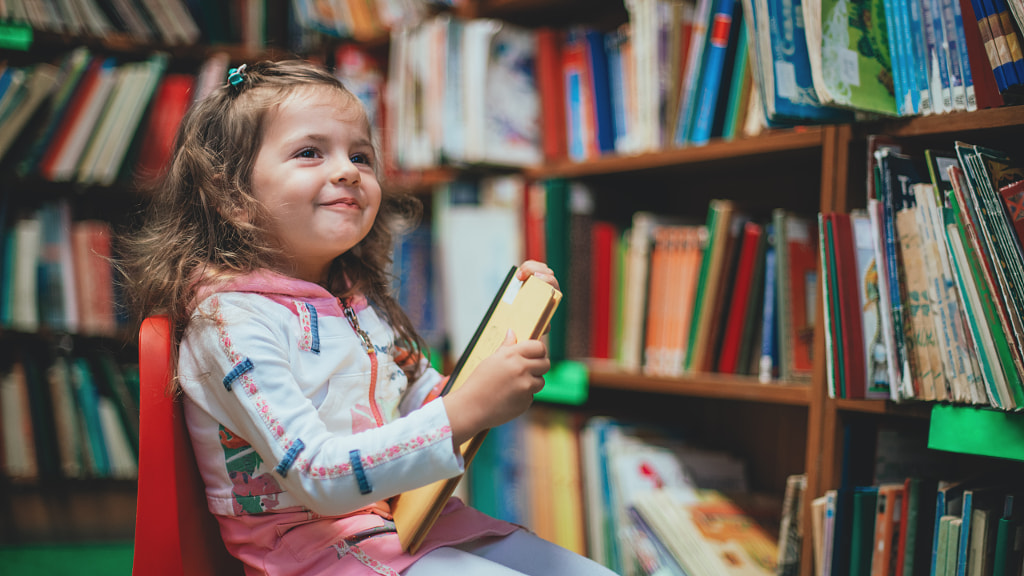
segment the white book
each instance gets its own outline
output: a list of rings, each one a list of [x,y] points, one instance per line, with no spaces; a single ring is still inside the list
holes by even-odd
[[[37,270],[40,254],[42,238],[42,225],[38,217],[19,219],[14,226],[14,255],[13,278],[5,281],[12,282],[11,328],[33,333],[38,330],[40,323],[38,308],[38,274]]]
[[[123,164],[128,148],[140,127],[145,111],[149,106],[161,78],[164,67],[162,60],[150,60],[140,66],[134,82],[133,90],[128,100],[127,105],[112,133],[109,142],[99,160],[94,179],[98,184],[108,186],[113,184],[117,177]]]
[[[117,125],[122,119],[132,97],[137,88],[139,64],[135,63],[127,63],[119,67],[115,84],[96,124],[95,128],[79,161],[76,172],[75,181],[82,184],[91,184],[96,182],[96,175],[101,157],[108,152],[112,144],[111,135]]]
[[[100,395],[97,402],[104,443],[109,458],[110,470],[110,477],[118,479],[131,479],[136,478],[138,474],[136,458],[119,415],[116,407],[110,398]]]

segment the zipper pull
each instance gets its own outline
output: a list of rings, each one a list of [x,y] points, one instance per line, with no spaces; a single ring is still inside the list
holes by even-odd
[[[368,335],[359,325],[355,311],[345,299],[342,303],[344,312],[347,319],[353,329],[362,342],[368,355],[375,355],[375,349]]]

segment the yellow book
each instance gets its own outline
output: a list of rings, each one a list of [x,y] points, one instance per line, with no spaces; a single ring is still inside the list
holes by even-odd
[[[494,353],[504,342],[507,330],[511,329],[518,340],[537,339],[545,332],[562,296],[560,292],[545,282],[532,276],[523,282],[517,281],[514,266],[507,276],[479,327],[451,374],[445,393],[460,387],[482,361]],[[401,494],[392,504],[392,513],[403,549],[413,553],[417,550],[452,494],[459,480],[459,476],[430,484]],[[461,446],[466,468],[470,464],[486,435],[486,429]]]

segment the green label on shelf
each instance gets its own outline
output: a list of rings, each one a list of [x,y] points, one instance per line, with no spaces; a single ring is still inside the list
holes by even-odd
[[[27,51],[31,46],[33,39],[33,33],[32,28],[25,24],[19,23],[0,23],[0,48]]]
[[[562,361],[553,364],[552,368],[545,376],[545,387],[534,396],[538,400],[546,402],[574,405],[579,405],[585,402],[588,396],[588,373],[586,367],[583,363],[571,361]]]
[[[928,447],[934,449],[954,452],[1019,460],[1024,460],[1024,413],[1013,413],[984,408],[944,405],[933,406],[930,424]]]

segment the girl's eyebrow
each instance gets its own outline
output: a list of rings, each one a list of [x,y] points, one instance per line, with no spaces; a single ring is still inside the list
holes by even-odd
[[[319,145],[324,145],[331,141],[331,137],[326,134],[311,133],[296,137],[290,141],[297,143],[300,142],[311,141]],[[368,147],[372,148],[372,143],[370,139],[365,137],[360,137],[351,142],[351,147]]]

